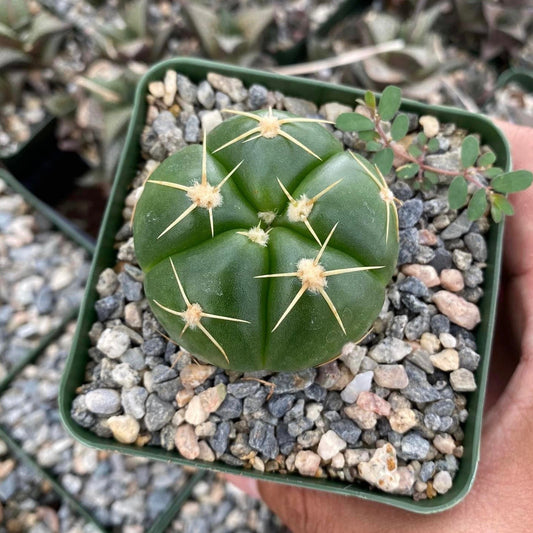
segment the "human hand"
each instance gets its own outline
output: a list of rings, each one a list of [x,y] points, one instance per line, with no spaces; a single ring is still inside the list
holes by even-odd
[[[506,221],[503,269],[495,339],[485,409],[480,461],[476,478],[471,491],[463,501],[448,511],[433,515],[419,515],[377,503],[349,497],[263,482],[256,483],[254,479],[235,476],[227,476],[232,482],[250,494],[259,496],[294,533],[363,531],[367,533],[390,531],[396,533],[447,532],[492,533],[533,531],[533,513],[531,509],[530,483],[533,476],[533,445],[528,441],[533,432],[533,187],[521,193],[510,197],[516,213]],[[515,169],[533,170],[533,129],[497,122],[509,139]]]

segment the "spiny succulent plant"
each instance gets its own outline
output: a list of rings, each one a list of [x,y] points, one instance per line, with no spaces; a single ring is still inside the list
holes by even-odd
[[[251,113],[229,110],[233,115],[209,133],[202,146],[191,145],[165,159],[146,181],[134,215],[134,241],[137,258],[145,274],[145,291],[152,311],[172,338],[193,354],[216,365],[237,370],[295,370],[321,364],[338,356],[344,343],[365,337],[382,306],[387,285],[395,267],[398,250],[398,225],[395,200],[378,168],[356,153],[344,151],[340,142],[317,119],[301,118],[286,112],[269,109]]]

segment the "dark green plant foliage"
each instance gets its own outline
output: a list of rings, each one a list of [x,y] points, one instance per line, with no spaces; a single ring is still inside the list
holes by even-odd
[[[394,271],[398,250],[397,216],[390,192],[376,167],[361,157],[344,151],[337,139],[320,124],[303,122],[287,112],[274,111],[272,116],[265,109],[250,116],[239,116],[226,120],[206,137],[206,182],[214,187],[221,183],[222,205],[212,208],[213,224],[211,229],[208,209],[198,206],[176,224],[177,218],[194,204],[189,192],[194,183],[202,182],[202,147],[194,145],[181,150],[164,161],[149,178],[136,208],[134,220],[134,239],[137,258],[145,274],[145,289],[152,311],[173,339],[196,356],[215,365],[242,371],[263,369],[292,371],[323,363],[337,356],[345,342],[361,338],[371,326],[382,306],[385,287]],[[304,290],[304,279],[294,276],[256,278],[273,274],[303,272],[302,259],[315,259],[324,247],[317,263],[324,267],[327,283],[322,289]],[[198,302],[204,312],[249,323],[202,317],[196,328],[190,327],[181,335],[187,319],[176,314]],[[245,135],[268,118],[288,121],[280,129],[297,142],[278,134],[270,138]],[[292,210],[304,195],[309,201],[318,195],[305,219],[296,217]],[[258,242],[251,238],[253,231],[267,237],[269,242]],[[178,184],[178,189],[170,187],[164,182]],[[336,318],[327,298],[339,314]],[[240,136],[240,140],[221,148]],[[330,271],[351,270],[335,274]]]

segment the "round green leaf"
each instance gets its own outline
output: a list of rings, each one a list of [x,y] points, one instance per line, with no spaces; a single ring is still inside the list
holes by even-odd
[[[500,211],[506,215],[511,216],[514,214],[514,209],[512,205],[507,198],[502,195],[496,194],[492,198],[493,205],[495,205]]]
[[[469,204],[467,213],[470,220],[475,220],[481,217],[484,213],[487,207],[487,201],[485,189],[478,189],[473,195],[471,199]]]
[[[502,212],[497,206],[493,204],[491,207],[491,215],[495,223],[500,223],[503,217]]]
[[[479,142],[477,138],[472,135],[468,135],[463,141],[461,147],[461,160],[463,168],[467,168],[473,166],[475,163],[479,154]]]
[[[370,152],[375,152],[381,150],[382,146],[382,144],[376,141],[372,140],[366,143],[366,150]]]
[[[533,180],[533,175],[531,172],[524,170],[518,170],[512,172],[506,173],[493,179],[491,185],[494,190],[504,193],[511,193],[523,190],[529,187]]]
[[[429,151],[431,152],[435,152],[439,150],[440,146],[438,139],[434,138],[430,138],[427,144],[427,146]]]
[[[411,144],[408,149],[408,153],[412,155],[414,157],[420,157],[423,153],[422,149],[416,144]]]
[[[451,209],[458,209],[466,204],[467,198],[467,182],[463,176],[457,176],[452,182],[449,187],[448,194],[448,198],[449,204]]]
[[[481,167],[487,167],[493,164],[496,160],[496,156],[493,152],[489,151],[482,154],[479,158],[477,164]]]
[[[374,93],[370,91],[366,91],[365,95],[364,96],[364,100],[367,106],[372,109],[375,109],[376,105],[376,100],[375,95]]]
[[[366,141],[370,141],[379,139],[379,135],[376,131],[372,130],[365,130],[367,131],[362,131],[358,132],[358,135],[359,139]]]
[[[424,174],[424,176],[429,183],[433,185],[435,185],[437,184],[439,180],[438,178],[438,174],[434,172],[429,171],[425,171]]]
[[[378,112],[382,120],[388,121],[392,119],[399,109],[401,101],[401,92],[400,88],[393,86],[389,86],[385,88],[379,101]]]
[[[383,175],[388,175],[392,167],[394,156],[393,150],[389,147],[387,147],[375,153],[373,157],[373,162],[379,169]]]
[[[414,177],[418,172],[420,168],[419,164],[414,163],[410,163],[402,166],[397,169],[397,174],[398,178],[403,179],[408,179]]]
[[[358,113],[343,113],[337,118],[336,125],[337,128],[343,131],[357,131],[374,130],[374,124],[372,120],[367,117]]]
[[[393,140],[398,141],[405,137],[408,131],[409,125],[409,120],[406,114],[399,114],[392,123],[390,132]]]
[[[503,169],[499,167],[493,167],[484,171],[484,173],[487,177],[492,178],[494,178],[502,174],[503,173]]]

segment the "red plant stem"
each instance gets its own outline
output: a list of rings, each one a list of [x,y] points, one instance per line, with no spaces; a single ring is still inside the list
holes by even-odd
[[[443,175],[452,176],[462,176],[467,180],[479,187],[489,191],[490,187],[483,185],[470,175],[475,168],[476,167],[468,168],[461,172],[442,169],[428,165],[423,162],[423,155],[421,158],[417,158],[409,153],[403,146],[389,138],[381,126],[381,121],[374,111],[373,115],[376,131],[384,145],[391,148],[395,155],[411,162],[419,165],[422,170],[432,172]]]

